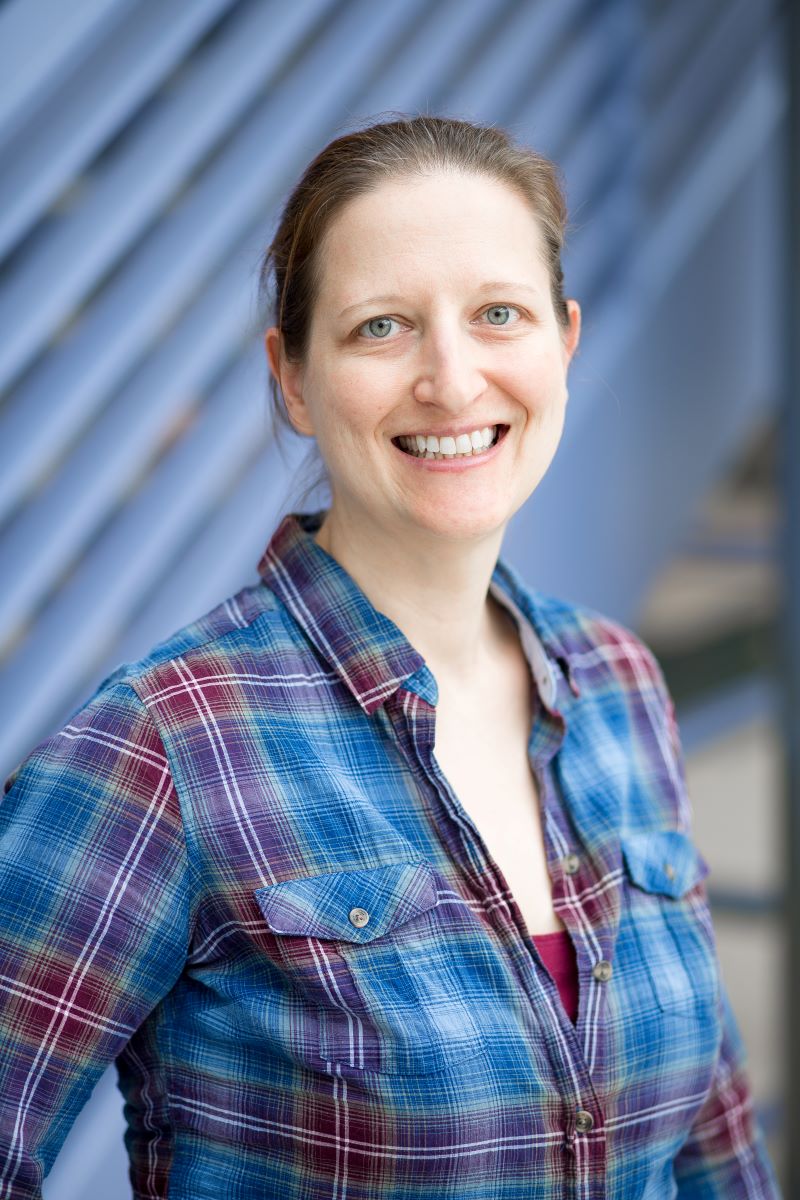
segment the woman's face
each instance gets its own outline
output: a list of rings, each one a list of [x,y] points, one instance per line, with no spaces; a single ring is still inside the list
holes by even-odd
[[[500,531],[538,485],[555,455],[564,424],[567,368],[579,340],[580,307],[569,300],[570,327],[566,334],[556,322],[538,224],[524,200],[507,185],[480,175],[439,173],[424,178],[389,182],[349,202],[329,227],[320,249],[321,279],[311,323],[308,353],[304,364],[277,363],[278,330],[267,333],[267,348],[296,429],[315,436],[331,477],[333,519],[401,537],[427,532],[444,538],[473,539]],[[438,452],[472,448],[472,455],[417,457],[406,451],[419,437],[449,437]],[[500,427],[500,438],[491,448],[478,453],[478,433]]]

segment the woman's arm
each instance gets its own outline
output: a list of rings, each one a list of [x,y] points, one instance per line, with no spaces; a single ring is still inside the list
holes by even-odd
[[[187,953],[190,917],[187,857],[179,808],[163,745],[144,705],[129,685],[120,682],[101,688],[63,728],[37,746],[9,778],[0,807],[0,1199],[40,1198],[42,1180],[98,1079],[180,975]]]
[[[780,1192],[765,1146],[762,1133],[755,1118],[747,1071],[746,1052],[724,983],[720,983],[720,1014],[722,1037],[713,1086],[697,1116],[687,1139],[675,1160],[674,1168],[680,1200],[779,1200]]]
[[[718,1059],[712,1087],[675,1162],[674,1168],[680,1200],[780,1200],[780,1190],[755,1116],[747,1067],[746,1051],[723,978],[720,978],[719,1018],[722,1032]],[[669,739],[684,792],[686,788],[686,769],[674,704],[657,661],[655,667],[665,708]]]

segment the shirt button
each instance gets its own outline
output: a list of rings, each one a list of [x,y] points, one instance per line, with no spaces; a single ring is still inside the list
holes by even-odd
[[[592,967],[592,973],[594,978],[602,982],[608,981],[612,974],[612,964],[606,960],[600,960]]]
[[[580,860],[577,854],[571,853],[565,856],[562,860],[562,866],[566,874],[573,875],[580,869]]]
[[[664,864],[664,872],[669,880],[674,880],[676,874],[675,869],[671,863],[668,862]]]
[[[557,694],[557,680],[552,666],[547,659],[543,670],[539,678],[539,685],[541,698],[543,702],[548,708],[552,708],[556,700]]]
[[[358,907],[353,907],[349,913],[349,919],[352,924],[357,927],[360,928],[366,925],[369,919],[369,914],[365,909]]]
[[[579,1110],[576,1115],[575,1125],[578,1132],[587,1132],[592,1129],[594,1122],[591,1113],[585,1110]]]

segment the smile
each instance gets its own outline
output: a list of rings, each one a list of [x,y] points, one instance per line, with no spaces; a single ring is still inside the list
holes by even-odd
[[[441,460],[480,457],[499,441],[507,430],[507,425],[495,425],[460,434],[456,436],[438,436],[421,433],[393,438],[392,442],[407,454],[415,458]]]

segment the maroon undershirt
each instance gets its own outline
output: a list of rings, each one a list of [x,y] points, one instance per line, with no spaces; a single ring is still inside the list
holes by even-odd
[[[576,957],[574,947],[567,931],[563,930],[533,936],[533,940],[546,968],[556,984],[564,1008],[571,1021],[575,1023],[577,1017],[579,995]]]

